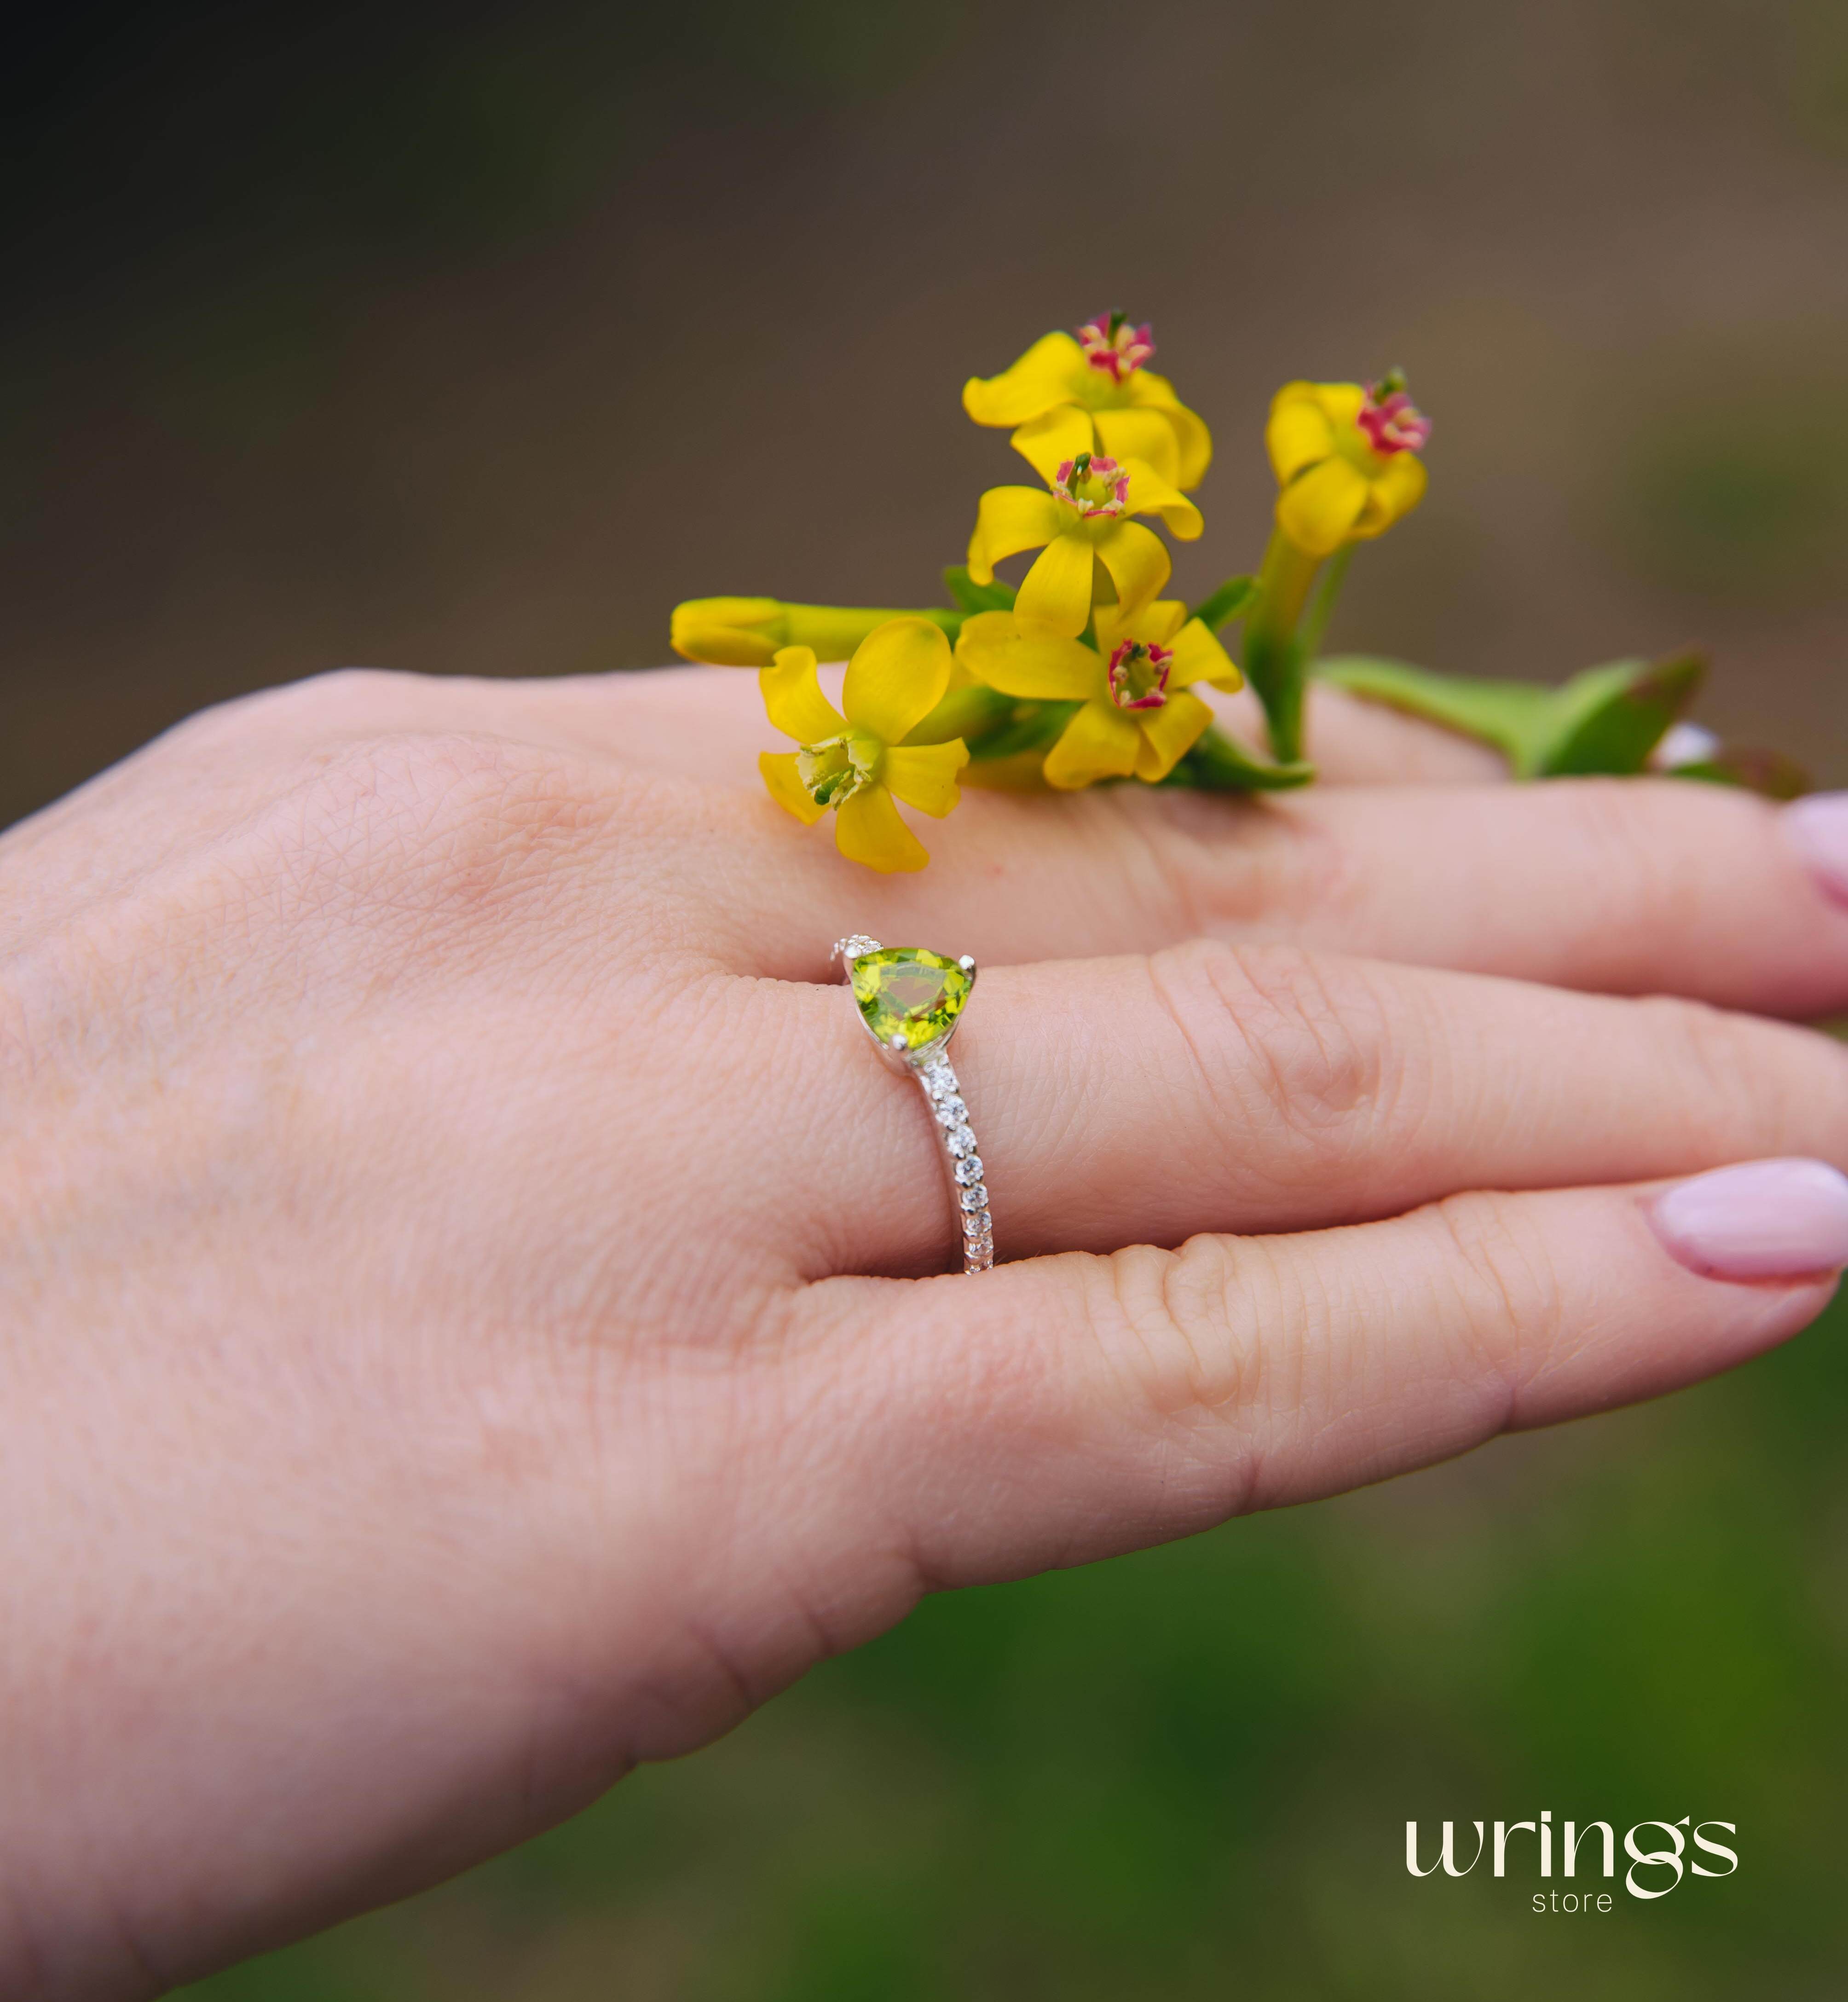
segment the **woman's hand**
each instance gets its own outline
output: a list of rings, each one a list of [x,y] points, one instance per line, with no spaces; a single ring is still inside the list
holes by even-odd
[[[1819,1035],[1717,1008],[1805,1017],[1848,1005],[1848,804],[1780,813],[1743,795],[1672,782],[1327,788],[1257,805],[1124,787],[1059,801],[968,796],[922,878],[876,879],[779,812],[742,763],[748,676],[541,685],[343,675],[236,705],[188,725],[0,842],[7,1129],[0,1146],[0,1505],[5,1784],[0,1791],[0,1993],[38,1997],[135,1996],[437,1879],[574,1810],[633,1764],[699,1746],[820,1658],[890,1626],[926,1590],[1087,1560],[1423,1464],[1492,1437],[1665,1390],[1742,1359],[1807,1324],[1848,1255],[1848,1184],[1813,1163],[1679,1179],[1766,1156],[1848,1163],[1848,1052]],[[984,969],[954,1051],[986,1159],[1002,1268],[947,1278],[954,1233],[925,1108],[870,1048],[827,960],[852,931],[978,957]],[[1352,773],[1401,725],[1349,721]],[[1463,746],[1430,751],[1433,778],[1467,778]]]

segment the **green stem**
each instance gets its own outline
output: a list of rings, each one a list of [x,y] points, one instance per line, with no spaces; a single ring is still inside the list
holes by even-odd
[[[973,750],[985,736],[1013,719],[1019,705],[1016,701],[978,683],[951,690],[905,738],[906,745],[930,745],[962,738]]]
[[[1009,702],[1009,718],[968,747],[973,760],[983,761],[1012,756],[1020,752],[1045,749],[1058,737],[1081,705],[1076,701],[1051,699],[1042,701]]]
[[[1315,767],[1306,762],[1278,765],[1269,764],[1212,725],[1179,762],[1163,784],[1209,790],[1245,792],[1293,789],[1313,781]]]
[[[1276,530],[1272,534],[1259,575],[1258,598],[1245,621],[1242,666],[1266,713],[1274,755],[1281,766],[1302,761],[1305,655],[1296,631],[1321,563]]]
[[[1189,616],[1198,619],[1215,633],[1244,614],[1256,598],[1258,583],[1254,577],[1242,575],[1229,578],[1205,598],[1193,607]]]
[[[960,631],[963,614],[938,608],[909,610],[808,605],[785,602],[781,605],[784,631],[780,644],[808,646],[822,661],[848,659],[870,632],[888,621],[903,617],[922,618],[937,625],[953,643]]]
[[[1306,673],[1313,670],[1331,615],[1339,597],[1356,545],[1351,542],[1342,546],[1327,562],[1320,581],[1297,637]]]

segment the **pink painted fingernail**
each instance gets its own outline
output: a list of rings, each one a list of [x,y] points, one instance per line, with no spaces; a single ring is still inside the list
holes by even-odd
[[[1783,810],[1782,822],[1790,840],[1825,890],[1837,898],[1848,903],[1848,792],[1838,791],[1809,796],[1794,801]]]
[[[1757,1161],[1720,1169],[1682,1182],[1656,1199],[1650,1209],[1651,1220],[1669,1251],[1682,1264],[1703,1275],[1727,1279],[1793,1278],[1833,1271],[1848,1264],[1848,1177],[1826,1163],[1805,1158]]]

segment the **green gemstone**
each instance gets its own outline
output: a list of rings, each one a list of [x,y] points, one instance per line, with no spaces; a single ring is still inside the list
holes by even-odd
[[[854,960],[850,971],[852,989],[864,1020],[881,1044],[890,1045],[894,1036],[901,1036],[912,1050],[946,1034],[960,1014],[971,989],[972,978],[955,961],[929,950],[915,948],[886,948]]]

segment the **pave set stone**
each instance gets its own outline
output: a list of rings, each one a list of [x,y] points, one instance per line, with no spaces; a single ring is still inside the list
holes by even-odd
[[[955,1072],[941,1050],[929,1053],[917,1066],[916,1075],[932,1108],[951,1167],[962,1222],[965,1274],[990,1270],[993,1263],[992,1225],[980,1156]]]

